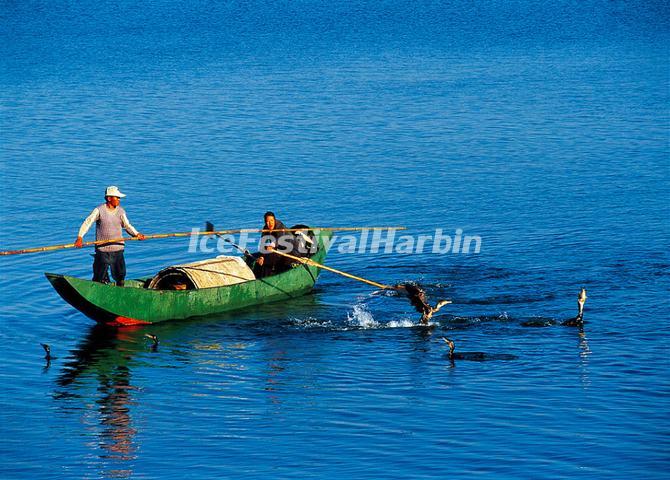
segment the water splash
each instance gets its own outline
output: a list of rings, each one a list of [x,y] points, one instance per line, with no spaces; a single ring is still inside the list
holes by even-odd
[[[420,325],[418,321],[407,318],[408,319],[394,320],[391,321],[386,325],[390,328],[409,328],[414,327]]]
[[[298,327],[305,329],[333,329],[334,327],[332,321],[328,320],[320,320],[312,316],[304,318],[291,318],[290,320],[292,325]]]
[[[347,314],[347,323],[352,326],[363,328],[380,328],[380,323],[375,320],[372,314],[368,309],[366,305],[362,304],[355,304],[353,308],[352,312]]]

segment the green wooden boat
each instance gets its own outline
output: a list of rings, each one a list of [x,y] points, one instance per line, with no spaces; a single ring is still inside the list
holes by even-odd
[[[320,272],[318,268],[298,263],[293,268],[275,275],[226,286],[185,290],[159,290],[146,288],[147,279],[127,280],[123,287],[95,282],[65,275],[45,273],[45,275],[62,298],[84,314],[100,323],[115,326],[142,325],[171,320],[179,320],[229,311],[259,304],[280,301],[304,295],[312,289]],[[319,263],[323,263],[327,251],[325,243],[333,233],[323,230],[313,230],[314,240],[318,242],[318,251],[310,258]]]

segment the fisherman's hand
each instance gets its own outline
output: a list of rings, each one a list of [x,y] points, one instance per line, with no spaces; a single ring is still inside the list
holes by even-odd
[[[77,237],[76,241],[74,243],[75,248],[82,248],[83,244],[83,238],[81,237]]]
[[[140,233],[139,232],[136,236],[140,241],[145,240],[146,236]]]
[[[264,262],[264,258],[262,256],[260,257],[256,260],[256,261],[258,265],[262,266]]]

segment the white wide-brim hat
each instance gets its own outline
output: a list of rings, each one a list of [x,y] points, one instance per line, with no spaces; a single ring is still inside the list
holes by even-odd
[[[120,192],[117,186],[109,186],[108,188],[107,186],[105,193],[105,197],[109,196],[113,197],[117,197],[121,198],[126,197],[126,195]]]

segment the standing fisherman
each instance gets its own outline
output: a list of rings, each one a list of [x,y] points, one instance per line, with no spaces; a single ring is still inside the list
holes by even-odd
[[[96,225],[96,241],[117,239],[122,237],[122,228],[134,237],[144,241],[145,237],[134,228],[127,218],[125,210],[120,206],[120,199],[126,196],[115,186],[108,186],[105,192],[106,203],[100,205],[93,210],[80,227],[78,235],[74,245],[78,248],[83,247],[83,238],[95,221]],[[124,241],[118,241],[96,245],[93,267],[93,281],[106,283],[108,279],[107,271],[111,266],[111,273],[118,286],[123,286],[126,273],[124,254]]]

